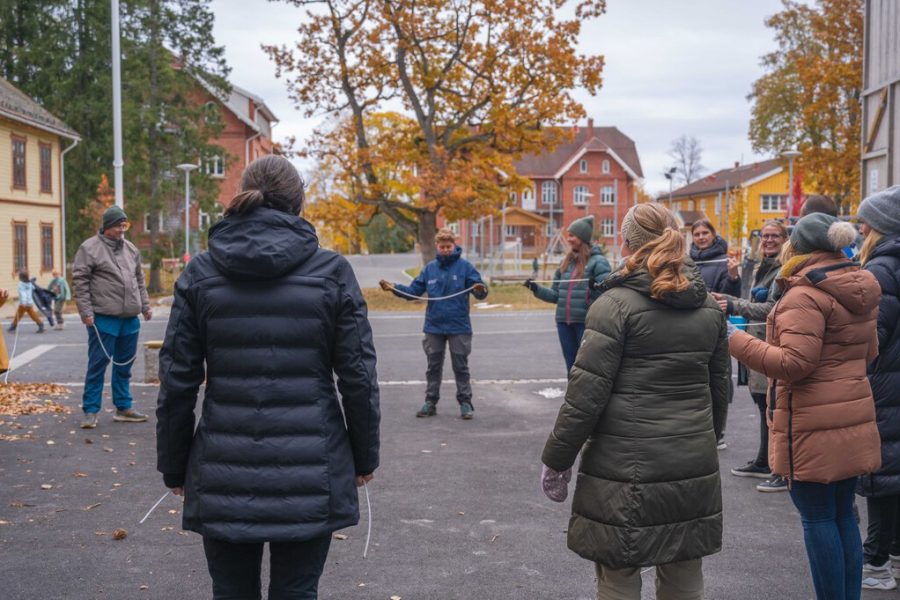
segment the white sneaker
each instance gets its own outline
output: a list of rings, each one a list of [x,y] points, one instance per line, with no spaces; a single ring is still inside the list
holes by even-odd
[[[900,555],[893,555],[889,555],[889,560],[893,568],[895,578],[900,577]]]
[[[894,574],[890,560],[879,568],[867,563],[863,565],[862,580],[862,589],[879,590],[892,590],[897,588],[897,584],[894,578]]]

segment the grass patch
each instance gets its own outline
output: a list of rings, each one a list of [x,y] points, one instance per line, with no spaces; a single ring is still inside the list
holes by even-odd
[[[504,310],[553,310],[555,306],[535,298],[530,290],[521,285],[513,284],[489,286],[489,294],[485,301],[490,304],[510,305],[504,306]],[[408,301],[398,298],[389,292],[385,292],[378,288],[368,288],[361,290],[370,311],[415,311],[424,312],[427,301]],[[473,307],[475,303],[480,302],[470,295],[470,303],[473,313],[480,310]]]

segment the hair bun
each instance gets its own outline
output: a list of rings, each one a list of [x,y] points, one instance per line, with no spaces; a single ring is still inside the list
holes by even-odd
[[[834,250],[839,250],[852,244],[856,241],[858,235],[857,231],[852,224],[843,221],[839,221],[832,224],[828,230],[828,238]]]

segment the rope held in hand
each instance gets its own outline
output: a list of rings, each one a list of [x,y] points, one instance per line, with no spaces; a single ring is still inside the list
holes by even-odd
[[[449,299],[466,294],[474,289],[476,285],[473,285],[466,289],[456,293],[444,296],[436,297],[425,297],[417,296],[398,290],[393,284],[389,285],[389,290],[395,293],[415,300],[440,301]]]
[[[115,366],[128,366],[136,360],[137,354],[137,348],[135,348],[135,352],[131,359],[127,361],[123,362],[118,362],[114,361],[112,357],[103,344],[99,331],[95,323],[93,323],[92,326],[97,337],[97,340],[102,351],[108,360]]]

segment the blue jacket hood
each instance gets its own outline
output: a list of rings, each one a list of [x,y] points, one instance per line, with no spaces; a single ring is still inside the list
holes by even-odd
[[[267,208],[258,208],[245,215],[230,215],[212,227],[209,233],[209,254],[217,268],[229,278],[239,280],[261,280],[278,278],[296,268],[313,256],[319,246],[315,230],[310,223],[298,216]]]

